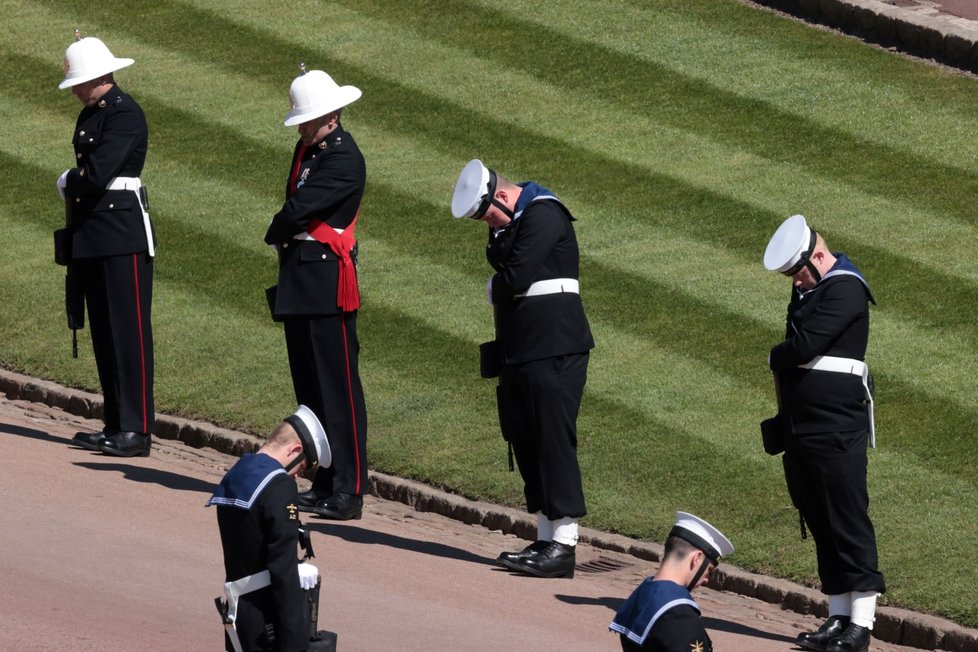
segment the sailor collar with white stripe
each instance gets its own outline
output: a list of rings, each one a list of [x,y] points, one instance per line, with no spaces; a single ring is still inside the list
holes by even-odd
[[[523,190],[515,203],[513,216],[509,223],[504,226],[496,228],[490,227],[494,235],[498,235],[503,232],[515,223],[532,203],[545,200],[552,200],[562,205],[562,202],[549,190],[532,181],[515,184]]]
[[[245,454],[232,468],[223,479],[213,495],[206,504],[250,510],[263,491],[275,477],[282,474],[289,475],[279,462],[270,456],[262,453]]]
[[[832,255],[836,258],[836,262],[832,266],[829,271],[824,274],[815,286],[808,290],[803,290],[796,288],[799,298],[805,297],[806,295],[822,286],[824,282],[831,278],[842,276],[853,276],[859,280],[864,286],[870,301],[876,306],[876,302],[865,278],[860,271],[846,254],[841,252],[833,252]]]

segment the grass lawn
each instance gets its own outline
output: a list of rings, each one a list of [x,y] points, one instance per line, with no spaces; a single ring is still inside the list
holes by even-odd
[[[119,84],[142,104],[150,124],[150,150],[145,172],[160,242],[154,293],[158,409],[263,434],[294,406],[281,327],[269,320],[262,290],[275,281],[276,262],[261,236],[279,206],[296,131],[281,126],[299,60],[365,92],[343,115],[367,159],[368,185],[358,229],[360,244],[362,373],[368,401],[371,467],[478,498],[519,506],[523,497],[518,475],[509,473],[495,415],[493,382],[479,379],[477,343],[491,338],[483,228],[450,218],[449,204],[456,173],[473,156],[515,179],[533,179],[554,190],[578,216],[583,296],[597,341],[580,420],[580,455],[589,505],[588,526],[661,541],[678,509],[694,512],[719,526],[738,546],[732,564],[812,584],[816,581],[812,540],[801,542],[778,460],[762,452],[757,424],[775,410],[765,355],[782,334],[789,284],[760,264],[767,239],[783,218],[799,211],[864,270],[876,296],[868,361],[876,377],[878,449],[870,453],[870,491],[889,603],[943,615],[978,627],[973,544],[978,538],[975,364],[978,267],[975,262],[978,140],[978,82],[727,0],[563,1],[492,0],[176,1],[11,1],[0,26],[1,220],[5,254],[0,260],[0,366],[92,390],[99,386],[86,332],[74,361],[62,311],[62,270],[52,263],[51,233],[64,219],[54,180],[73,161],[69,136],[80,106],[68,91],[59,91],[63,53],[76,26],[138,63],[117,73]]]

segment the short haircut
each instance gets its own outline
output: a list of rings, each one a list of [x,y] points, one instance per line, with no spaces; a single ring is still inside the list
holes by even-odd
[[[678,559],[684,558],[691,553],[696,552],[702,552],[700,549],[684,539],[677,536],[670,536],[666,539],[664,554],[664,559],[671,557]]]
[[[268,437],[267,442],[279,446],[286,446],[295,442],[301,441],[298,434],[290,423],[283,421],[276,427]]]

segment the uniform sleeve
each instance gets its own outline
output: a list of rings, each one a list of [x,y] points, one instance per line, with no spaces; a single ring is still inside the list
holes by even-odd
[[[85,158],[85,166],[70,171],[68,179],[68,187],[71,194],[91,194],[104,191],[109,182],[118,175],[140,145],[147,138],[147,129],[145,118],[140,110],[124,104],[115,108],[109,109],[101,128],[97,145]]]
[[[514,300],[514,295],[523,293],[539,276],[541,268],[566,229],[566,219],[558,209],[545,203],[526,209],[519,219],[518,232],[503,269],[495,275],[492,285],[492,298],[494,303]]]
[[[705,630],[700,616],[691,606],[683,605],[669,610],[657,620],[641,649],[659,652],[712,652],[712,644]]]
[[[310,221],[316,218],[328,223],[332,210],[362,190],[364,180],[354,155],[352,151],[337,148],[325,151],[321,158],[320,163],[312,170],[302,185],[287,199],[282,208],[273,218],[265,236],[265,243],[270,244],[277,244],[288,241],[296,234],[307,231]],[[347,224],[330,224],[343,229]]]
[[[297,548],[299,524],[297,506],[297,486],[291,478],[282,477],[265,489],[261,497],[261,520],[267,543],[268,567],[271,578],[271,590],[277,610],[275,617],[275,631],[279,650],[286,652],[307,650],[309,638],[309,625],[303,592],[299,584]]]
[[[866,295],[864,287],[857,279],[844,277],[829,284],[822,290],[812,313],[806,318],[802,327],[783,342],[772,348],[770,356],[770,366],[773,371],[780,372],[807,362],[828,350],[835,341],[866,308]]]

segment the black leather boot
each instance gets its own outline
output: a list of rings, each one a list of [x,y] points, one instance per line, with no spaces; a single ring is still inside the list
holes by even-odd
[[[298,510],[304,512],[313,512],[317,503],[330,497],[331,492],[323,491],[313,487],[310,490],[298,493]]]
[[[324,518],[334,520],[343,520],[360,519],[362,515],[362,509],[363,501],[361,496],[343,493],[335,493],[330,496],[320,501],[313,507],[312,512]]]
[[[871,635],[871,629],[854,624],[850,624],[841,635],[832,639],[826,648],[826,652],[868,652]]]
[[[133,432],[121,432],[106,437],[99,442],[99,450],[106,454],[115,456],[124,457],[142,456],[145,457],[150,455],[152,435]]]
[[[73,437],[72,444],[88,450],[95,451],[99,451],[99,443],[105,439],[109,434],[104,431],[98,432],[77,432]]]
[[[537,540],[520,551],[516,552],[503,552],[497,557],[497,561],[504,565],[508,561],[515,561],[527,557],[532,556],[543,550],[549,546],[551,542],[543,540]]]
[[[816,652],[825,652],[830,641],[835,638],[841,635],[849,625],[850,619],[848,616],[831,616],[814,632],[807,632],[798,635],[796,642],[802,648]]]
[[[575,546],[567,545],[554,541],[548,543],[547,547],[535,554],[523,557],[514,561],[502,561],[503,565],[513,570],[544,578],[573,578],[575,567]]]

